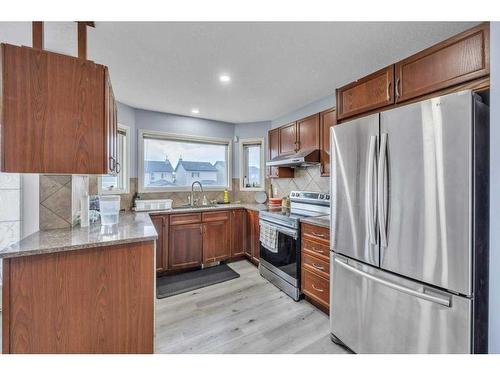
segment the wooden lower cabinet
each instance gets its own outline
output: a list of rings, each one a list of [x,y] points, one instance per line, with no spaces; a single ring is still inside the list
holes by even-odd
[[[330,283],[330,269],[329,246],[329,229],[322,227],[309,224],[302,224],[301,228],[302,234],[301,257],[301,290],[309,301],[316,305],[325,312],[329,313]]]
[[[260,256],[260,236],[259,215],[258,211],[248,210],[247,213],[247,248],[246,252],[253,262],[258,263]]]
[[[194,267],[202,265],[202,230],[201,223],[197,223],[195,224],[188,224],[170,225],[169,234],[169,240],[168,269],[171,270]]]
[[[156,215],[151,215],[151,219],[156,230],[158,235],[155,246],[156,250],[156,272],[162,272],[168,270],[168,216]]]
[[[206,213],[203,214],[202,232],[203,263],[207,263],[225,260],[229,258],[231,254],[230,243],[231,228],[230,223],[230,211],[218,211],[220,212]]]
[[[2,353],[34,354],[41,353],[80,353],[84,354],[101,353],[153,353],[154,329],[154,253],[153,240],[110,246],[12,258],[3,260]]]
[[[247,231],[246,228],[247,217],[246,210],[241,209],[231,211],[231,257],[236,257],[243,256],[245,253],[246,242],[245,240]]]

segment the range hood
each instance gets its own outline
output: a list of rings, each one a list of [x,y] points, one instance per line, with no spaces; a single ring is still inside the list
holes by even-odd
[[[320,153],[319,149],[311,148],[298,151],[297,153],[278,156],[267,162],[265,166],[272,167],[302,167],[313,166],[319,164],[320,160]]]

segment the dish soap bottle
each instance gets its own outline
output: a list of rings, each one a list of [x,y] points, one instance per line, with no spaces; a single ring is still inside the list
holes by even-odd
[[[228,192],[227,187],[224,191],[224,197],[223,199],[224,203],[229,203],[229,190]]]

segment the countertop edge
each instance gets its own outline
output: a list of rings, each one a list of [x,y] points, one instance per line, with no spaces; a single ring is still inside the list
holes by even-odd
[[[309,217],[305,218],[301,218],[299,222],[309,224],[325,228],[330,229],[330,222],[326,223],[324,219],[322,221],[321,219],[319,220],[315,217]]]

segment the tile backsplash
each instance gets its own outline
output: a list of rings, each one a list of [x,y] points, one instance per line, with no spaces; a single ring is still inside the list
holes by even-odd
[[[288,196],[290,192],[294,190],[311,191],[329,193],[330,189],[330,177],[320,177],[320,165],[304,168],[297,168],[295,171],[295,178],[288,178],[272,179],[273,186],[277,189],[279,198],[280,197]]]

